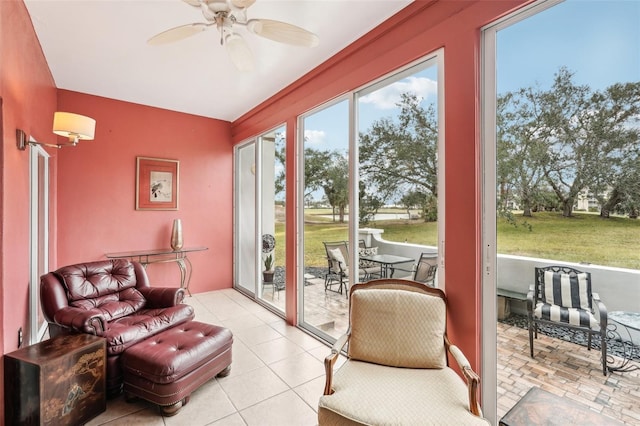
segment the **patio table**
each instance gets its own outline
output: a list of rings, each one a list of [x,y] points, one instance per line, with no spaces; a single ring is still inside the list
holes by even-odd
[[[413,258],[387,254],[377,254],[379,255],[360,256],[360,259],[366,261],[375,263],[380,264],[381,268],[381,274],[383,278],[392,278],[395,269],[395,265],[411,262],[411,263],[415,262]]]
[[[633,338],[630,330],[640,331],[640,313],[624,311],[613,311],[608,314],[608,319],[612,321],[608,326],[607,335],[611,338],[617,339],[623,343],[623,359],[619,364],[614,364],[612,359],[607,359],[609,365],[607,367],[609,371],[628,372],[640,369],[638,365],[629,363],[635,358],[640,357],[640,349],[634,345]],[[618,330],[617,325],[621,325],[626,331],[628,337],[628,341],[624,341]]]

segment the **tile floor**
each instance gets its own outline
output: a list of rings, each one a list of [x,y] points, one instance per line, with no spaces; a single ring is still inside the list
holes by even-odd
[[[193,295],[188,301],[196,310],[196,320],[226,326],[232,330],[234,337],[232,370],[229,376],[212,380],[193,393],[189,402],[175,417],[162,417],[153,405],[143,402],[127,403],[122,396],[107,402],[107,411],[92,420],[88,425],[183,425],[188,426],[207,425],[223,426],[243,425],[278,426],[295,425],[317,425],[317,404],[324,387],[324,373],[323,358],[330,353],[328,346],[296,328],[286,324],[284,320],[255,303],[235,290],[229,289]]]
[[[107,402],[107,411],[91,421],[88,425],[221,425],[300,426],[317,424],[317,403],[324,386],[323,358],[330,352],[327,345],[300,330],[286,324],[284,320],[232,289],[192,295],[187,301],[195,308],[197,320],[227,326],[234,332],[233,361],[231,373],[228,377],[211,380],[192,394],[190,402],[175,417],[161,417],[155,406],[144,402],[126,403],[122,396]],[[640,370],[628,373],[616,373],[603,377],[600,367],[598,351],[589,351],[578,345],[541,335],[536,344],[536,359],[528,357],[528,335],[526,330],[498,322],[498,418],[502,417],[532,386],[537,386],[556,394],[584,404],[596,411],[629,425],[640,425]],[[341,303],[343,296],[335,299]]]

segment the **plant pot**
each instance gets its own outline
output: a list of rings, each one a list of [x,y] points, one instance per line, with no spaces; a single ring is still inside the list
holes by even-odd
[[[263,271],[263,281],[269,283],[273,282],[274,272],[275,271]]]

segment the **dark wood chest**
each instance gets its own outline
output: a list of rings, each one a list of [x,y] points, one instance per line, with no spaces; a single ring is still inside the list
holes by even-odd
[[[5,404],[5,421],[7,425],[78,425],[86,422],[106,410],[106,392],[105,385],[106,363],[106,346],[105,339],[86,334],[73,335],[60,336],[15,351],[4,356]]]

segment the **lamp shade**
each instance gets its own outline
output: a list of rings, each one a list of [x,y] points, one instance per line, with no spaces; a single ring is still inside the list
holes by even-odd
[[[65,112],[55,112],[53,124],[53,133],[61,136],[68,137],[70,141],[77,142],[77,140],[93,140],[94,138],[96,121],[93,119],[82,115]]]

